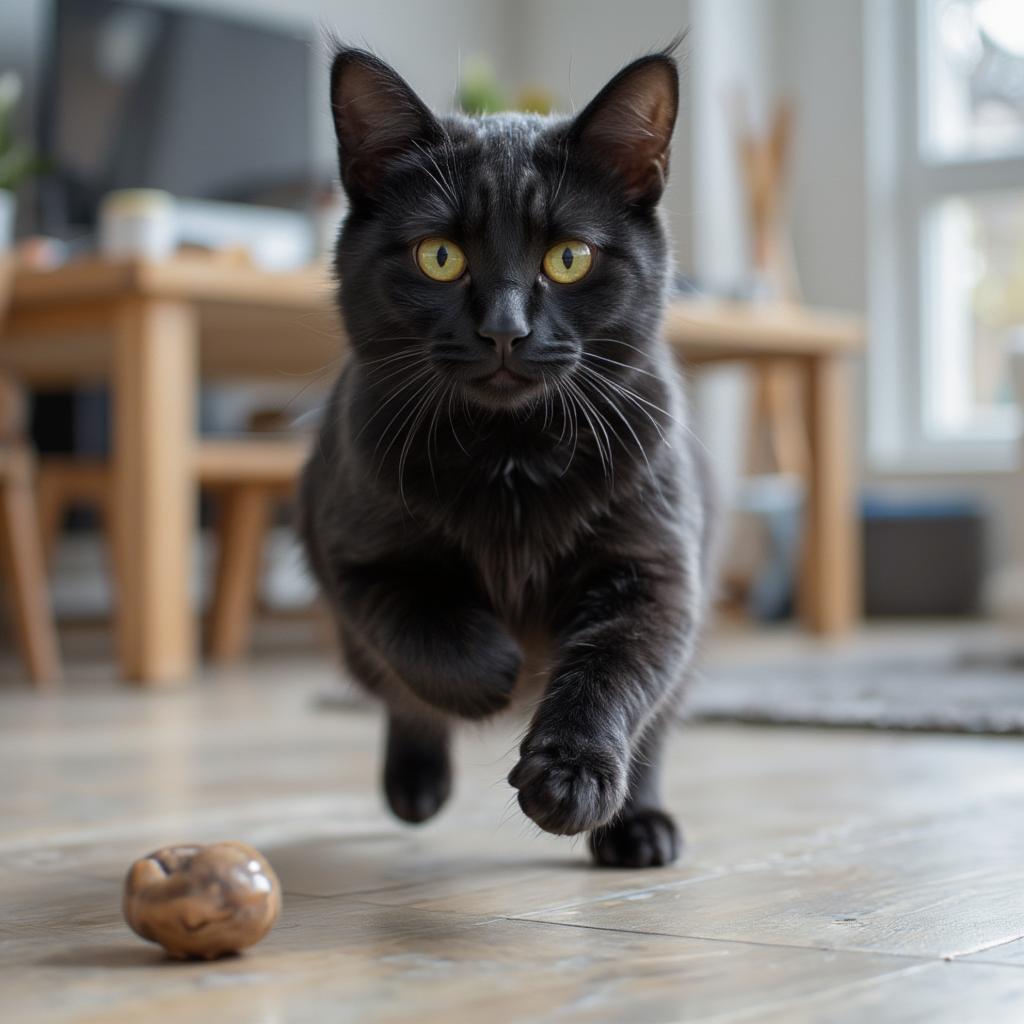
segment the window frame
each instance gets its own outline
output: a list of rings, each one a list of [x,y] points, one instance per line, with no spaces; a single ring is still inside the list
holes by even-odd
[[[929,358],[927,348],[939,334],[929,329],[929,319],[937,317],[938,304],[926,295],[929,278],[925,264],[933,252],[939,206],[948,199],[1024,190],[1024,152],[997,151],[981,156],[940,153],[928,145],[926,115],[928,69],[923,55],[931,0],[894,3],[889,0],[867,0],[865,7],[865,97],[870,353],[868,372],[868,455],[877,469],[936,471],[1008,470],[1014,467],[1020,428],[1019,416],[1012,408],[992,429],[939,437],[925,427],[937,396],[955,369]]]

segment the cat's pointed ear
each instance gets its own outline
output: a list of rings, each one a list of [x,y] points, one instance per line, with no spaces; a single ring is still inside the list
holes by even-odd
[[[660,199],[667,181],[671,138],[678,110],[679,82],[677,65],[669,52],[649,55],[634,61],[615,76],[574,120],[570,132],[570,139],[587,152],[588,158],[604,164],[623,181],[629,201],[652,206]]]
[[[441,125],[408,84],[387,64],[368,52],[357,49],[342,48],[335,54],[331,70],[331,104],[337,140],[342,182],[352,198],[371,196],[389,161],[419,145],[430,145],[444,136]]]

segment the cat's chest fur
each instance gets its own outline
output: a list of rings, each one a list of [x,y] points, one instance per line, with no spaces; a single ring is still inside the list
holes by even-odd
[[[554,447],[545,452],[493,451],[471,461],[461,473],[452,476],[436,507],[441,510],[435,524],[472,564],[495,607],[509,620],[528,620],[541,611],[556,567],[581,545],[607,511],[611,496],[605,482],[588,481],[565,469],[574,460],[573,453]],[[580,469],[589,456],[583,452]]]

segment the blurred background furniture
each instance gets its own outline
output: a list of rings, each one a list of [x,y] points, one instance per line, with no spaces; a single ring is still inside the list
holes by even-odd
[[[24,401],[19,387],[0,372],[0,551],[13,614],[16,639],[31,678],[38,684],[54,683],[62,675],[38,529],[38,518],[35,504],[34,457],[24,438]],[[11,278],[11,260],[0,256],[0,336],[3,332]]]
[[[222,561],[214,616],[214,650],[222,654],[238,649],[246,617],[238,612],[255,576],[254,560],[231,552],[253,552],[260,532],[254,525],[265,514],[256,495],[279,494],[296,475],[304,453],[302,440],[258,441],[262,448],[246,449],[197,440],[195,411],[199,378],[248,379],[319,370],[333,363],[338,344],[328,282],[317,272],[276,273],[202,256],[182,256],[165,262],[81,260],[50,272],[23,270],[16,275],[10,330],[0,347],[0,363],[39,390],[110,382],[113,408],[111,475],[105,503],[115,536],[112,547],[117,568],[117,634],[122,675],[146,683],[180,679],[194,666],[197,631],[189,597],[190,558],[196,526],[196,489],[203,481],[216,490],[228,489],[225,518],[244,525]],[[102,477],[88,482],[93,491],[103,490]]]
[[[849,362],[863,347],[861,319],[849,315],[823,312],[788,303],[738,303],[704,300],[677,300],[670,305],[664,326],[668,338],[687,365],[695,368],[735,361],[759,370],[767,366],[784,369],[786,377],[795,383],[806,454],[804,504],[797,602],[800,618],[811,631],[829,636],[842,636],[856,624],[860,615],[861,594],[860,573],[861,542],[857,511],[857,476],[854,463]]]
[[[195,461],[196,482],[205,496],[212,498],[215,508],[215,570],[206,641],[207,655],[216,663],[224,664],[240,660],[248,648],[268,534],[278,507],[292,495],[308,447],[302,438],[251,437],[199,441]],[[104,536],[110,578],[117,593],[118,564],[113,469],[108,461],[51,457],[41,460],[37,471],[39,515],[45,563],[50,566],[63,524],[72,508],[89,507],[98,517]]]
[[[118,629],[121,672],[126,678],[152,684],[184,677],[194,664],[196,628],[189,598],[189,563],[195,528],[195,493],[203,483],[230,495],[222,508],[222,554],[213,621],[213,653],[230,658],[242,648],[270,495],[287,489],[301,462],[301,441],[268,456],[266,449],[216,448],[196,438],[196,395],[201,377],[259,378],[333,370],[339,356],[340,330],[332,305],[331,286],[322,270],[272,272],[197,255],[181,255],[162,262],[83,259],[49,272],[23,271],[16,275],[9,329],[0,348],[0,362],[38,389],[110,381],[113,417],[108,515],[114,523],[118,587]],[[810,461],[800,606],[806,624],[831,636],[847,631],[857,618],[857,542],[844,363],[862,344],[858,318],[815,313],[799,307],[679,300],[672,305],[665,325],[669,339],[691,366],[728,361],[786,360],[801,381]]]

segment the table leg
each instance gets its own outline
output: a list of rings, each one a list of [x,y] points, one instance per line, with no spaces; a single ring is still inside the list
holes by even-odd
[[[860,615],[860,534],[850,419],[850,382],[845,358],[840,355],[811,356],[804,363],[805,403],[808,426],[810,455],[805,516],[805,533],[799,605],[802,618],[813,632],[830,636],[842,635],[855,625]]]
[[[115,501],[116,562],[119,567],[118,624],[121,670],[126,679],[150,686],[184,679],[195,665],[195,631],[189,588],[195,521],[195,484],[192,462],[195,428],[197,326],[195,312],[188,303],[150,300],[130,300],[119,308],[113,365]]]
[[[39,685],[56,682],[61,676],[60,658],[50,605],[50,598],[39,536],[34,492],[33,461],[28,450],[10,446],[6,453],[6,470],[0,465],[0,552],[9,570],[17,636],[32,678]]]

